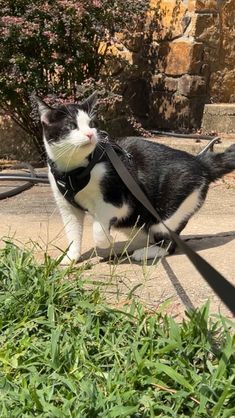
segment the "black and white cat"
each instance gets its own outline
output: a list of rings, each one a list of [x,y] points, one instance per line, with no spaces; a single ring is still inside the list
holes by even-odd
[[[235,144],[221,154],[207,153],[197,156],[156,143],[139,138],[133,137],[118,140],[118,144],[124,151],[119,155],[130,172],[146,194],[167,226],[179,234],[185,226],[190,218],[202,205],[205,199],[210,183],[235,169]],[[89,183],[75,195],[76,207],[66,200],[57,184],[49,166],[49,178],[56,201],[61,213],[70,247],[65,262],[77,261],[80,257],[84,215],[87,210],[93,217],[93,235],[95,246],[102,248],[107,248],[112,244],[113,240],[110,230],[116,228],[128,231],[132,228],[138,228],[143,227],[145,234],[149,236],[150,242],[155,244],[164,239],[169,239],[167,229],[152,216],[132,195],[119,177],[107,158],[98,163],[92,168]],[[87,167],[95,149],[102,144],[99,131],[92,126],[92,111],[95,100],[95,95],[93,95],[81,104],[73,104],[50,107],[41,99],[36,98],[43,128],[43,137],[48,158],[58,172],[67,173],[78,167]],[[146,248],[138,249],[131,255],[135,261],[167,255],[165,248],[153,245]]]

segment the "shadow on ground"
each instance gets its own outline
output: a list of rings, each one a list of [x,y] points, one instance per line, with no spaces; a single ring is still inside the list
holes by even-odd
[[[235,231],[231,231],[227,232],[223,232],[214,234],[206,235],[197,235],[183,236],[181,237],[194,251],[199,252],[207,249],[216,248],[224,245],[235,239]],[[94,252],[94,248],[82,254],[82,261],[90,260],[95,254],[101,257],[103,262],[106,262],[110,260],[115,257],[120,257],[124,256],[123,260],[119,260],[119,263],[129,263],[129,261],[125,255],[126,251],[125,249],[128,248],[129,256],[136,249],[141,247],[141,245],[132,244],[128,247],[128,241],[121,241],[115,243],[111,251],[109,250],[105,250],[97,249],[97,252]],[[182,254],[181,250],[177,248],[175,254],[170,256],[171,257]],[[133,264],[141,264],[133,260],[132,261]],[[147,264],[152,264],[153,260],[149,260]]]

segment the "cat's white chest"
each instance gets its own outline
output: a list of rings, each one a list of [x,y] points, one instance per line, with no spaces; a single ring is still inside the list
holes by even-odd
[[[111,203],[104,201],[102,191],[100,185],[104,177],[108,175],[106,168],[105,163],[99,163],[91,170],[91,178],[88,184],[84,189],[77,193],[75,197],[75,201],[83,208],[89,212],[102,226],[106,225],[106,230],[110,224],[110,220],[114,218],[119,219],[123,219],[129,216],[131,209],[128,204],[123,202],[122,206],[115,206]]]
[[[107,172],[105,167],[105,163],[99,163],[92,169],[91,173],[91,177],[89,182],[86,187],[76,194],[75,200],[80,206],[88,211],[91,215],[95,216],[99,210],[101,206],[105,205],[102,194],[100,184]]]

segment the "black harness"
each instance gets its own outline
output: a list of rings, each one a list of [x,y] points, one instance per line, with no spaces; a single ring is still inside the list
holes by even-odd
[[[86,187],[90,180],[91,175],[91,171],[96,164],[101,162],[105,162],[109,161],[105,151],[106,141],[99,141],[98,145],[97,145],[92,154],[88,155],[88,165],[84,167],[79,167],[75,169],[68,172],[60,171],[57,167],[54,161],[48,158],[48,163],[50,167],[51,172],[53,175],[57,186],[59,190],[64,197],[70,204],[83,210],[86,210],[75,201],[76,194]],[[116,144],[112,144],[112,146],[118,154],[126,154],[130,159],[130,155],[126,151]]]

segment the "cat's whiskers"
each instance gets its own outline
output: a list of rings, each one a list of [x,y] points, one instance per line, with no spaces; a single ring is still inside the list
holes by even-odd
[[[66,153],[67,155],[67,152],[69,151],[65,150],[64,151],[56,155],[56,157],[54,157],[54,161],[56,162],[62,158]]]
[[[102,143],[101,144],[99,140],[97,143],[97,147],[101,149],[103,151],[105,151],[105,148]],[[101,141],[104,143],[105,141],[105,143],[108,142],[108,138],[106,141],[106,139]]]
[[[72,159],[73,159],[74,155],[74,154],[78,148],[77,146],[72,146],[74,147],[69,147],[63,150],[59,153],[54,153],[53,157],[52,158],[53,162],[56,164],[57,168],[63,171],[68,171],[75,167],[70,167]],[[79,159],[78,162],[79,163],[80,163]]]
[[[68,160],[66,168],[66,172],[68,170],[69,166],[70,163],[75,152],[75,151],[80,147],[76,145],[73,149],[72,148],[68,159]]]
[[[71,148],[71,145],[69,144],[65,144],[62,146],[57,146],[58,150],[59,149],[58,151],[56,150],[53,151],[53,159],[56,163],[57,162],[61,159],[62,159],[63,156],[67,155],[67,154]]]
[[[64,154],[63,153],[68,151],[71,147],[71,145],[69,144],[65,144],[61,145],[56,145],[56,148],[54,148],[59,150],[57,151],[61,151],[56,155]]]

